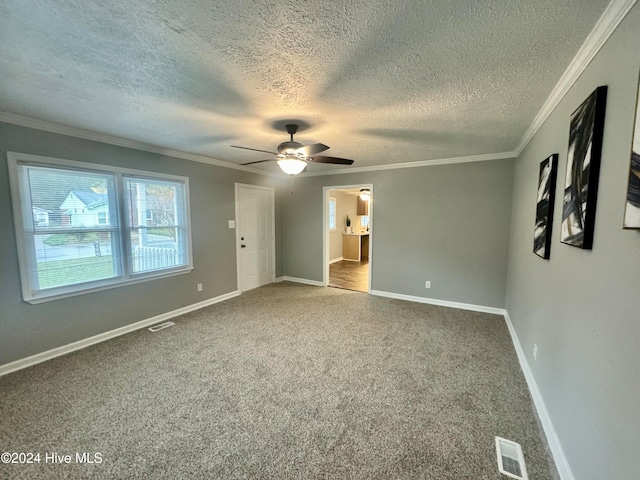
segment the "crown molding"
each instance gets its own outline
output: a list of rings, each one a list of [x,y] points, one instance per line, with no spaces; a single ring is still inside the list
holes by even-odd
[[[244,166],[202,155],[193,154],[161,147],[137,141],[60,124],[0,111],[0,122],[7,123],[87,140],[164,155],[196,162],[263,175],[282,178],[282,174],[270,172],[250,167]]]
[[[638,0],[612,0],[575,56],[552,91],[550,95],[525,133],[515,150],[516,156],[519,156],[557,106],[581,75],[637,1]]]
[[[0,122],[8,123],[21,126],[84,139],[173,157],[262,175],[283,178],[282,174],[278,172],[271,172],[260,169],[239,165],[205,156],[165,148],[137,141],[86,130],[6,112],[0,111]],[[503,159],[516,157],[515,152],[504,152],[500,153],[480,155],[391,164],[374,166],[306,173],[299,175],[304,177],[365,172],[383,170],[397,169],[482,161]]]
[[[351,168],[339,169],[320,172],[312,172],[306,173],[299,175],[305,177],[355,173],[408,168],[413,168],[442,165],[488,161],[494,160],[511,159],[517,156],[515,152],[499,152],[501,153],[486,154],[470,156],[458,157],[399,163]]]

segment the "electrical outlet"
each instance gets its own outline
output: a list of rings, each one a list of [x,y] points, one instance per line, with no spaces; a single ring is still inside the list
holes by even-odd
[[[198,283],[197,286],[197,291],[199,292],[203,291],[203,285],[202,283]]]
[[[426,281],[425,283],[425,287],[426,289],[430,289],[431,287],[431,283],[430,281]]]
[[[534,343],[533,348],[533,352],[534,360],[537,360],[537,352],[538,350],[537,343]]]

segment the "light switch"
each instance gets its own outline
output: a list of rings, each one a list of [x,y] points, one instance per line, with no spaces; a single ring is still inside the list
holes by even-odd
[[[228,228],[231,229],[235,229],[235,220],[229,220],[228,223]]]

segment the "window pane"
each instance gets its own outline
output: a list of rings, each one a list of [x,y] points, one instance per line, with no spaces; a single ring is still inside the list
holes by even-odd
[[[117,226],[117,216],[110,214],[116,210],[116,199],[113,175],[96,172],[83,172],[71,169],[26,164],[18,167],[21,198],[24,238],[29,246],[27,259],[30,290],[34,292],[112,278],[119,275],[119,258],[110,229]]]
[[[23,166],[20,171],[23,190],[24,206],[31,206],[23,211],[25,230],[39,230],[81,228],[113,225],[117,225],[117,217],[111,218],[110,212],[115,211],[115,193],[113,176],[104,174],[35,166]]]
[[[110,232],[94,232],[66,233],[58,233],[47,235],[33,235],[33,240],[35,248],[35,258],[37,282],[34,282],[34,287],[39,290],[81,283],[107,279],[117,276],[117,269],[114,262],[112,236]]]
[[[328,221],[330,230],[331,229],[336,229],[336,199],[330,197],[329,202],[329,217]]]
[[[130,232],[130,242],[131,272],[137,273],[170,268],[186,265],[188,256],[186,247],[184,223],[186,216],[184,201],[183,184],[179,182],[160,181],[152,179],[126,178],[126,187],[127,219]]]
[[[180,258],[178,254],[178,245],[177,241],[178,233],[176,227],[167,227],[163,228],[144,228],[132,229],[130,237],[131,241],[132,257],[132,271],[136,273],[173,267],[181,265]]]
[[[126,178],[127,214],[128,222],[131,227],[136,227],[140,226],[149,227],[172,226],[178,225],[180,220],[178,216],[182,201],[182,184],[178,182],[168,182],[153,180]]]

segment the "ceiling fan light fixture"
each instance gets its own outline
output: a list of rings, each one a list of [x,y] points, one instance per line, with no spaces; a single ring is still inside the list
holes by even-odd
[[[297,175],[303,171],[307,164],[304,160],[293,158],[285,158],[277,161],[279,166],[283,172],[289,175]]]
[[[290,141],[284,142],[278,145],[278,153],[272,152],[265,150],[233,145],[231,147],[272,154],[272,158],[244,163],[240,165],[249,165],[258,164],[276,160],[282,171],[289,175],[297,175],[303,171],[308,163],[313,162],[318,163],[342,165],[351,165],[355,162],[353,160],[329,156],[317,155],[330,147],[321,143],[308,145],[304,145],[298,142],[294,141],[293,136],[298,129],[298,125],[294,124],[287,124],[286,129],[290,136]]]
[[[360,191],[359,195],[361,199],[366,201],[370,199],[371,193],[369,188],[361,188]]]

